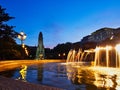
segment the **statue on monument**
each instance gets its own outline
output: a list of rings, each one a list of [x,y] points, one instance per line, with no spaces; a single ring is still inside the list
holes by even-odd
[[[43,36],[41,31],[39,34],[38,42],[38,46],[36,52],[36,58],[37,60],[41,60],[45,58],[45,52],[43,42]]]

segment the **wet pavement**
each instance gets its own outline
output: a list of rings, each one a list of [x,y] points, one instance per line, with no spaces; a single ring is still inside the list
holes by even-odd
[[[37,85],[39,84],[33,84],[31,83],[18,80],[16,80],[8,78],[1,76],[0,77],[0,90],[64,90],[56,87],[54,87],[43,85],[39,85],[41,84]]]

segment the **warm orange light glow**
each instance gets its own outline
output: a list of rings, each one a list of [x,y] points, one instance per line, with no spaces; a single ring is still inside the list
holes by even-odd
[[[95,80],[94,84],[98,87],[112,88],[115,88],[115,90],[120,90],[119,84],[120,82],[120,77],[119,79],[120,72],[119,74],[120,70],[119,69],[113,68],[98,67],[95,68],[93,67],[90,68],[94,70]]]
[[[108,50],[111,50],[112,48],[112,46],[106,46],[107,51]]]
[[[63,56],[65,56],[65,53],[63,53]]]
[[[26,65],[22,65],[21,68],[23,68],[19,71],[21,75],[22,76],[17,79],[19,79],[26,80],[27,68],[27,66]]]
[[[22,33],[21,35],[21,32],[18,36],[19,39],[22,40],[26,39],[27,36],[25,36],[27,35]]]
[[[22,44],[22,47],[25,48],[25,44]]]
[[[60,56],[60,54],[57,55]]]

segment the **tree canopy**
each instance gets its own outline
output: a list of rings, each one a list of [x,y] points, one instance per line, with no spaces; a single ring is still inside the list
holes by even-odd
[[[11,59],[20,59],[23,55],[22,56],[23,52],[22,48],[18,45],[17,44],[15,40],[15,37],[16,39],[18,34],[14,29],[13,31],[14,26],[11,26],[7,24],[7,20],[8,21],[15,18],[10,16],[9,15],[9,14],[4,11],[6,10],[4,7],[3,9],[1,5],[0,8],[0,59],[5,60],[3,59],[8,59],[6,60]]]

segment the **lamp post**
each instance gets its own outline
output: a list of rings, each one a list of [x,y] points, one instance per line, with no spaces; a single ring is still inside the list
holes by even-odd
[[[25,33],[22,31],[18,34],[18,39],[22,40],[21,41],[21,44],[24,49],[24,43],[23,42],[26,38],[27,37]]]

